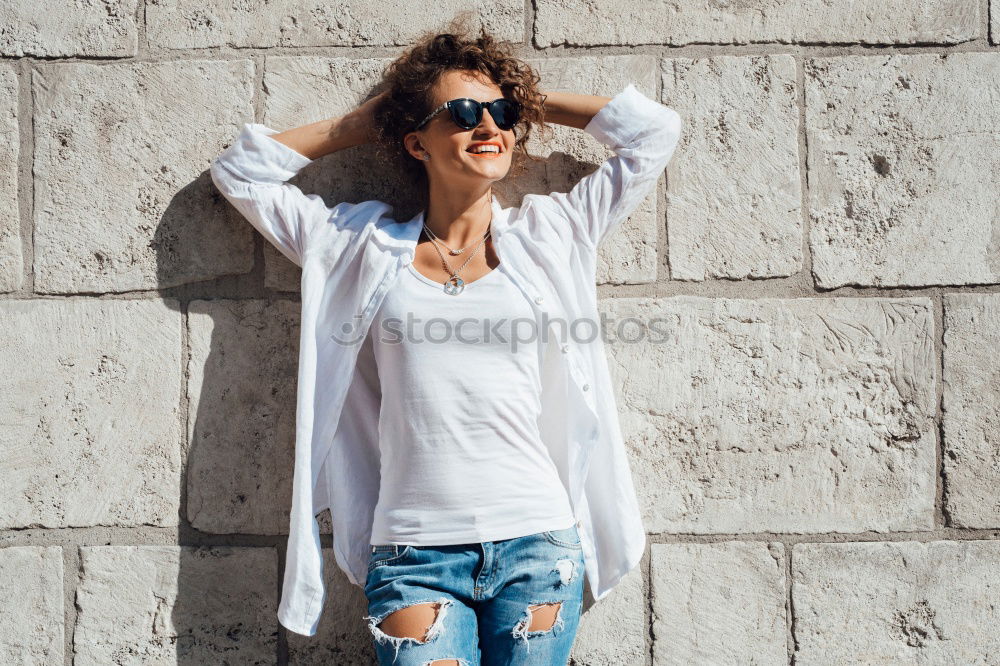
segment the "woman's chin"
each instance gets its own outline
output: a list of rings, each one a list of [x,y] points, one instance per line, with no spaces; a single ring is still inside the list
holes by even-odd
[[[478,173],[489,173],[495,175],[505,175],[509,168],[508,164],[500,158],[471,158],[470,162],[470,167]]]

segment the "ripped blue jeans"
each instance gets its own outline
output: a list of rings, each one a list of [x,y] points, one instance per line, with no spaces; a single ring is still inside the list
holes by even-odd
[[[436,661],[456,660],[459,666],[525,664],[561,665],[567,663],[580,620],[584,575],[584,559],[577,526],[508,539],[446,546],[372,545],[365,590],[369,605],[367,619],[380,665],[427,666]],[[422,637],[390,635],[379,625],[394,612],[416,604],[431,604],[435,611]],[[532,612],[544,611],[533,625]],[[553,619],[551,605],[558,605]]]

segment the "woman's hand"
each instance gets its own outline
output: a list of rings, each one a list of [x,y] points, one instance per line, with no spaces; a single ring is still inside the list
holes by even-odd
[[[387,95],[389,91],[383,91],[363,103],[349,114],[351,117],[355,127],[354,131],[366,144],[375,140],[373,113],[376,107]]]

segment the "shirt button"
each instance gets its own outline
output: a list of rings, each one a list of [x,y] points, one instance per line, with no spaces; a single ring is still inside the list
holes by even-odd
[[[589,391],[590,387],[590,385],[586,383],[584,385],[583,383],[582,390],[585,391]]]
[[[569,345],[568,344],[565,344],[561,345],[561,352],[563,353],[567,353],[569,349]]]
[[[534,302],[537,304],[539,304],[543,302],[543,297],[539,295],[534,298]]]

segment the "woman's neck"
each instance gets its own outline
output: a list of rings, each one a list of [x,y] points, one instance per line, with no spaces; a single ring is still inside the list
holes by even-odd
[[[425,212],[424,222],[441,241],[451,247],[461,247],[480,238],[486,232],[492,219],[492,188],[488,188],[481,193],[475,194],[453,190],[430,196],[428,208]]]

